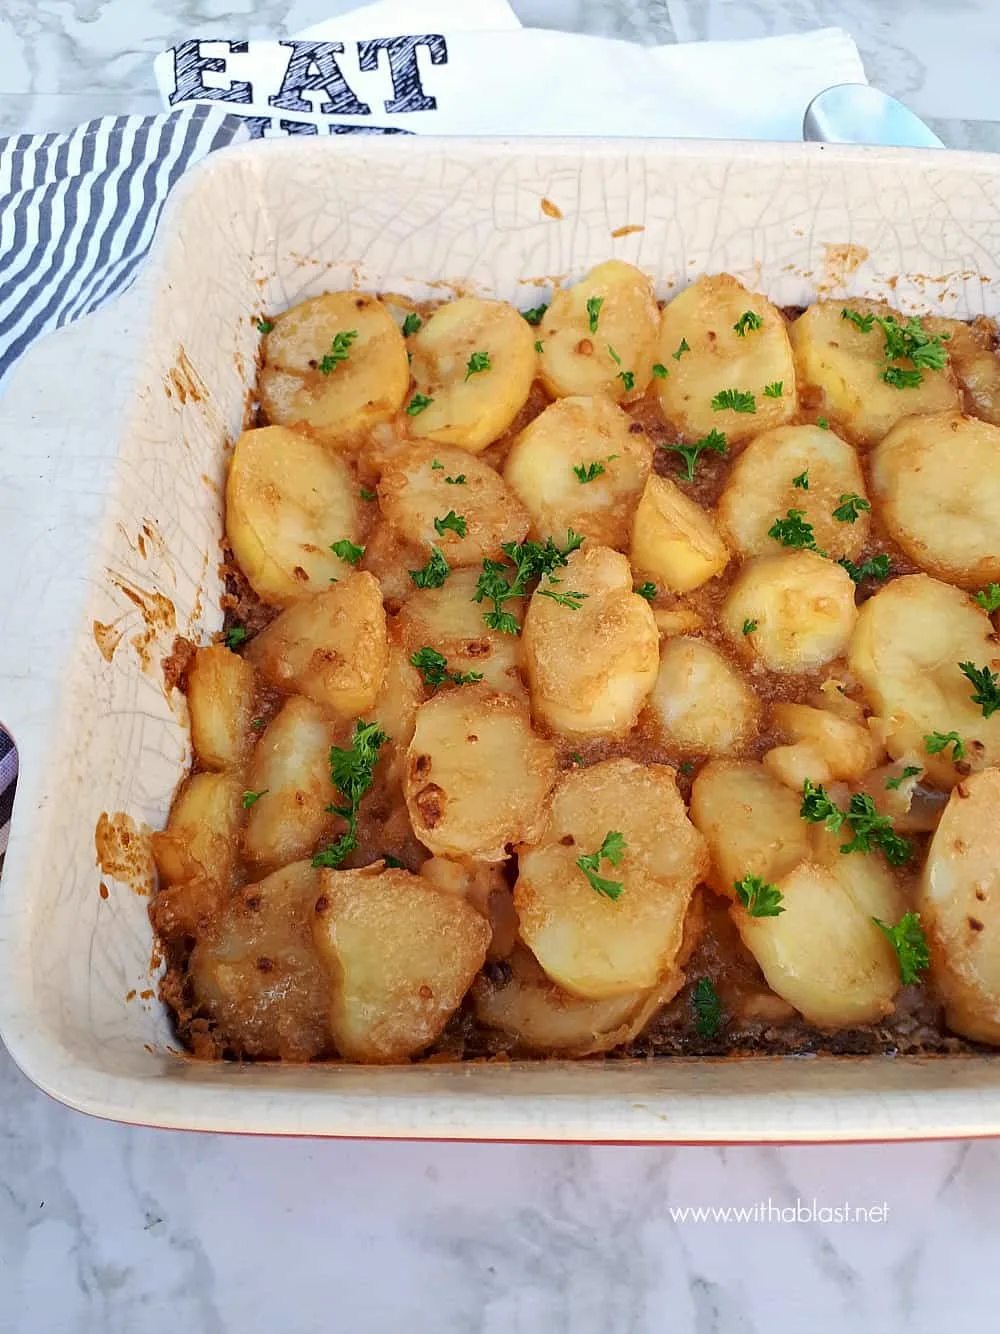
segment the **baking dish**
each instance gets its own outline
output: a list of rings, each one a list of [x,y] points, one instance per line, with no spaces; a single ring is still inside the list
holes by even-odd
[[[221,624],[217,562],[225,442],[239,427],[255,371],[256,317],[328,288],[356,286],[425,298],[456,289],[495,294],[528,306],[549,286],[615,254],[656,275],[663,297],[697,273],[726,270],[785,306],[827,295],[870,295],[948,315],[1000,314],[1000,161],[985,155],[852,148],[619,141],[378,141],[362,138],[334,143],[258,143],[216,154],[191,173],[170,200],[153,253],[134,289],[110,308],[40,343],[13,373],[0,405],[5,481],[0,507],[5,556],[0,574],[0,718],[20,746],[21,776],[0,900],[0,1029],[17,1062],[45,1091],[84,1111],[143,1124],[266,1133],[597,1141],[756,1141],[961,1136],[1000,1132],[998,1069],[989,1058],[748,1060],[280,1068],[196,1063],[178,1052],[154,990],[142,826],[159,827],[189,757],[182,697],[165,689],[162,662],[178,632],[203,637]]]

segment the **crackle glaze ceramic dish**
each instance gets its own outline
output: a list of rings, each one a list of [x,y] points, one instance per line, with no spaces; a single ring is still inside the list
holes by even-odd
[[[237,434],[256,373],[256,316],[337,287],[396,292],[419,301],[462,290],[534,305],[540,291],[615,255],[657,276],[663,298],[698,274],[728,271],[781,306],[856,295],[885,298],[900,309],[963,317],[1000,314],[1000,161],[989,156],[820,146],[626,142],[367,140],[254,144],[215,155],[184,180],[165,213],[154,252],[134,289],[100,314],[41,342],[12,374],[0,406],[5,484],[0,494],[4,557],[0,571],[0,718],[20,747],[21,775],[0,899],[0,1027],[16,1062],[45,1090],[78,1109],[131,1122],[197,1129],[352,1136],[609,1141],[804,1141],[985,1135],[1000,1132],[998,1069],[988,1058],[682,1060],[419,1065],[400,1067],[234,1065],[193,1061],[179,1052],[158,999],[147,910],[152,871],[145,830],[160,827],[190,756],[182,695],[165,687],[164,664],[178,632],[202,641],[220,626],[218,561],[225,443]]]

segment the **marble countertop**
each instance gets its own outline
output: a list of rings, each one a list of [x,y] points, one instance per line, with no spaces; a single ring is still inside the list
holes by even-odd
[[[0,1054],[0,1334],[165,1334],[179,1327],[197,1334],[426,1331],[434,1334],[836,1334],[955,1334],[992,1327],[1000,1285],[993,1249],[1000,1208],[1000,1147],[990,1142],[829,1148],[589,1148],[272,1141],[140,1130],[88,1120],[46,1099]],[[697,0],[513,0],[522,22],[655,42],[759,35],[836,24],[853,32],[873,82],[904,98],[954,146],[1000,148],[995,70],[1000,49],[1000,8],[984,0]],[[351,6],[329,0],[6,0],[0,6],[0,133],[61,128],[103,113],[158,110],[150,59],[173,40],[195,33],[289,34]],[[777,1221],[797,1201],[800,1209],[866,1207],[882,1222]],[[771,1221],[697,1221],[682,1211],[696,1206],[755,1210]]]

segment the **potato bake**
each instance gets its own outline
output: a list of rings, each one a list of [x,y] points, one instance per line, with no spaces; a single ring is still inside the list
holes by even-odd
[[[161,990],[186,1047],[200,1058],[356,1062],[772,1052],[938,1052],[1000,1041],[1000,373],[992,324],[913,316],[861,298],[783,310],[727,274],[701,277],[662,304],[649,275],[611,259],[530,309],[473,295],[426,304],[365,292],[329,292],[260,319],[260,374],[249,422],[227,457],[222,630],[211,644],[178,644],[194,761],[153,844],[159,879],[150,914],[165,967]]]

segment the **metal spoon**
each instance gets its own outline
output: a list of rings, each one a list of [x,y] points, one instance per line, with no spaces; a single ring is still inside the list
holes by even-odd
[[[812,100],[805,111],[803,122],[803,140],[832,143],[944,148],[944,144],[919,117],[898,100],[869,85],[859,84],[840,84],[825,89]]]

